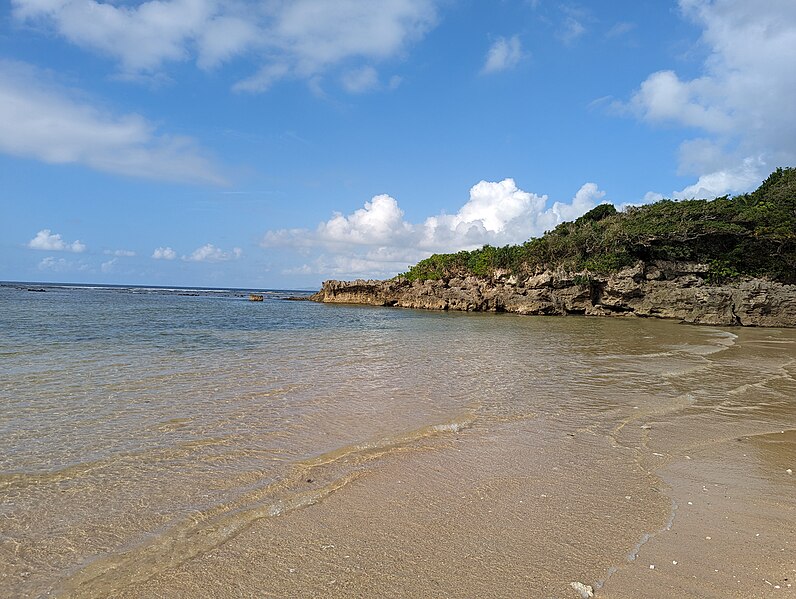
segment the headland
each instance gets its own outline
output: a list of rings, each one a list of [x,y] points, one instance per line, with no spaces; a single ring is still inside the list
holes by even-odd
[[[572,222],[564,222],[542,236],[518,245],[495,247],[487,245],[477,250],[432,255],[390,280],[326,281],[312,300],[328,303],[364,304],[442,310],[501,312],[535,315],[635,316],[674,319],[702,325],[796,327],[796,168],[775,170],[756,191],[731,198],[723,197],[712,200],[661,201],[620,211],[610,204],[601,204]]]

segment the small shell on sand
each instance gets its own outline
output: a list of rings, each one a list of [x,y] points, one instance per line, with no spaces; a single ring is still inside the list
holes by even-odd
[[[578,582],[571,582],[569,585],[581,595],[582,599],[588,599],[594,597],[593,589],[591,586]]]

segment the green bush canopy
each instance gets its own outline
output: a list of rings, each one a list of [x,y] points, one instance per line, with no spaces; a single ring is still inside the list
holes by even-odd
[[[610,273],[641,260],[693,261],[710,265],[710,277],[718,281],[745,275],[763,277],[791,284],[796,283],[796,168],[779,168],[768,177],[756,191],[730,198],[726,196],[710,200],[664,200],[619,212],[610,204],[601,204],[574,221],[561,223],[555,229],[522,244],[497,247],[486,245],[480,249],[449,254],[435,254],[411,267],[401,276],[411,280],[447,279],[472,275],[491,278],[498,270],[521,276],[552,268],[562,268],[576,272]]]

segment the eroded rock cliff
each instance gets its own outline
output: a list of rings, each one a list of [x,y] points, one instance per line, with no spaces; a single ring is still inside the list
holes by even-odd
[[[491,278],[472,277],[443,280],[410,281],[400,278],[383,281],[327,281],[311,299],[319,302],[357,304],[443,310],[509,312],[532,315],[556,315],[579,314],[594,316],[634,316],[676,319],[696,324],[788,327],[796,327],[796,285],[787,285],[762,279],[749,278],[725,284],[711,283],[707,264],[661,262],[639,263],[609,276],[585,272],[547,271],[521,280],[502,272]]]

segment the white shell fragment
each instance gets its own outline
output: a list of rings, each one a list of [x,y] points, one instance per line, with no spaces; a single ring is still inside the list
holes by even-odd
[[[592,587],[579,582],[571,582],[569,585],[581,595],[582,599],[588,599],[594,597],[594,593]]]

